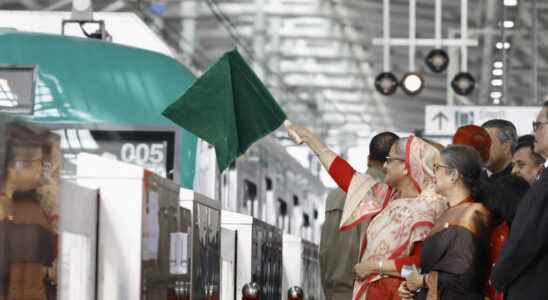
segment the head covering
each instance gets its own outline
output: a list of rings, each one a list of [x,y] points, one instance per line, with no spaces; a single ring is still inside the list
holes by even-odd
[[[466,145],[470,146],[478,151],[480,155],[484,162],[488,162],[490,155],[491,138],[485,129],[479,126],[473,125],[466,125],[458,129],[453,138],[453,144],[457,144]]]
[[[410,174],[413,183],[419,193],[423,191],[427,187],[433,183],[434,174],[433,167],[434,163],[439,160],[440,156],[439,150],[427,142],[419,138],[412,136],[410,136],[407,141],[406,150],[406,159],[405,161],[406,167]]]
[[[384,183],[375,180],[370,176],[356,173],[353,177],[349,187],[341,221],[341,230],[348,230],[365,220],[369,219],[383,209],[394,195],[393,188]],[[436,148],[420,138],[411,135],[407,140],[405,165],[416,189],[420,193],[433,183],[433,165],[440,158],[440,153]]]

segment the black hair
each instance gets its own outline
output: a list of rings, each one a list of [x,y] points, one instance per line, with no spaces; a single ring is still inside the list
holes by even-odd
[[[516,145],[517,139],[517,131],[515,125],[511,122],[507,120],[499,119],[494,119],[484,122],[481,127],[485,129],[490,128],[497,128],[498,132],[497,136],[501,143],[504,143],[510,141],[513,149]]]
[[[506,221],[510,227],[511,226],[518,207],[523,197],[529,189],[529,183],[521,177],[511,174],[498,177],[490,180],[488,185],[482,186],[481,196],[479,200],[491,211],[495,225],[499,225],[502,221]]]
[[[529,134],[530,135],[525,135],[518,138],[518,141],[516,146],[514,150],[514,153],[523,148],[527,148],[530,149],[531,153],[532,156],[534,161],[537,165],[544,164],[545,160],[542,156],[535,152],[534,151],[534,143],[535,139],[534,136]]]
[[[441,151],[442,158],[449,168],[457,171],[462,176],[462,180],[465,186],[470,190],[471,196],[475,199],[477,199],[479,193],[480,187],[483,183],[481,180],[482,168],[482,163],[480,155],[477,150],[469,146],[463,145],[449,145]]]
[[[383,132],[374,136],[371,141],[369,145],[369,157],[370,159],[384,163],[386,161],[386,157],[389,153],[391,147],[394,143],[394,142],[400,138],[395,134],[391,132]]]

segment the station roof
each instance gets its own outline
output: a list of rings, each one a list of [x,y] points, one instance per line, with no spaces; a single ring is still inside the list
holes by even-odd
[[[131,11],[140,16],[169,43],[181,61],[197,70],[203,70],[224,52],[237,46],[253,65],[291,118],[312,128],[331,144],[342,150],[365,143],[373,133],[385,130],[408,132],[424,129],[424,106],[433,104],[444,105],[450,97],[456,105],[493,105],[492,92],[502,92],[499,105],[535,105],[548,97],[548,89],[540,84],[548,81],[548,4],[544,1],[537,1],[535,15],[532,6],[533,1],[515,0],[488,0],[468,1],[468,37],[478,40],[479,45],[468,49],[468,70],[475,78],[478,84],[474,92],[467,97],[455,96],[448,87],[448,82],[459,69],[459,49],[453,48],[448,51],[453,65],[441,76],[428,71],[423,61],[432,47],[418,47],[415,55],[417,70],[423,74],[426,88],[416,97],[405,96],[400,89],[392,97],[381,96],[373,87],[374,77],[383,70],[383,48],[372,44],[372,40],[383,35],[382,0],[165,0],[161,1],[107,0],[93,0],[94,11]],[[391,37],[407,38],[409,29],[409,0],[390,0]],[[22,9],[51,11],[70,10],[71,0],[3,0],[0,9]],[[435,33],[435,1],[418,0],[417,5],[417,38],[433,38]],[[444,38],[460,36],[461,1],[443,1],[442,33]],[[408,47],[391,47],[391,71],[399,77],[408,71]],[[532,31],[536,25],[539,44],[534,48]],[[504,62],[501,77],[493,64],[500,61]],[[498,84],[497,79],[503,79],[503,86]],[[509,43],[506,50],[503,44],[503,40]],[[537,82],[538,94],[533,93]],[[534,61],[534,52],[539,53]],[[536,64],[536,78],[533,68]]]

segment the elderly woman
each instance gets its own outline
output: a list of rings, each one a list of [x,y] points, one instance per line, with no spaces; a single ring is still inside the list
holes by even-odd
[[[351,166],[329,149],[312,133],[304,127],[293,125],[288,128],[295,141],[306,143],[317,155],[334,180],[347,194],[341,222],[341,230],[349,230],[364,221],[371,220],[362,241],[360,256],[360,263],[355,266],[357,277],[354,286],[353,299],[400,299],[397,288],[403,280],[400,276],[401,266],[420,263],[420,252],[421,244],[431,229],[434,222],[447,207],[443,198],[433,191],[433,164],[439,157],[439,150],[417,137],[401,138],[393,144],[387,157],[385,183],[376,180],[366,174],[357,174]]]
[[[424,242],[422,247],[421,274],[415,269],[412,273],[400,287],[400,293],[403,299],[441,299],[445,300],[462,299],[474,299],[483,300],[482,290],[488,264],[488,251],[490,220],[490,212],[484,205],[476,202],[475,193],[479,188],[482,169],[478,152],[470,147],[462,145],[451,145],[441,151],[441,159],[435,166],[435,177],[436,191],[445,196],[450,206],[435,223],[434,227]]]

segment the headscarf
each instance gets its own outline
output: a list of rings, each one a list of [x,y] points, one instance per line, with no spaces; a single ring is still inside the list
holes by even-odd
[[[370,176],[356,173],[353,177],[350,184],[341,221],[340,229],[344,231],[349,230],[361,222],[371,218],[382,210],[395,195],[394,189],[388,185],[372,178]],[[405,165],[418,192],[420,193],[427,187],[432,185],[433,181],[433,164],[440,158],[440,152],[434,147],[423,140],[414,136],[410,136],[407,140],[405,155]]]
[[[397,258],[410,255],[414,242],[422,241],[426,238],[435,221],[447,207],[446,201],[434,191],[433,178],[433,165],[440,158],[440,153],[436,148],[419,138],[412,136],[407,139],[405,165],[419,196],[411,198],[399,198],[388,185],[374,180],[365,175],[354,175],[350,185],[341,224],[341,230],[349,229],[367,219],[374,217],[368,226],[367,233],[367,238],[362,241],[361,261],[377,261]],[[353,299],[361,299],[366,293],[367,288],[371,282],[384,278],[376,273],[361,281],[356,281],[354,291]]]
[[[490,157],[490,147],[492,142],[489,135],[485,129],[476,125],[467,125],[459,128],[453,137],[453,144],[457,144],[466,145],[470,146],[478,151],[480,155],[484,162],[488,161]]]

